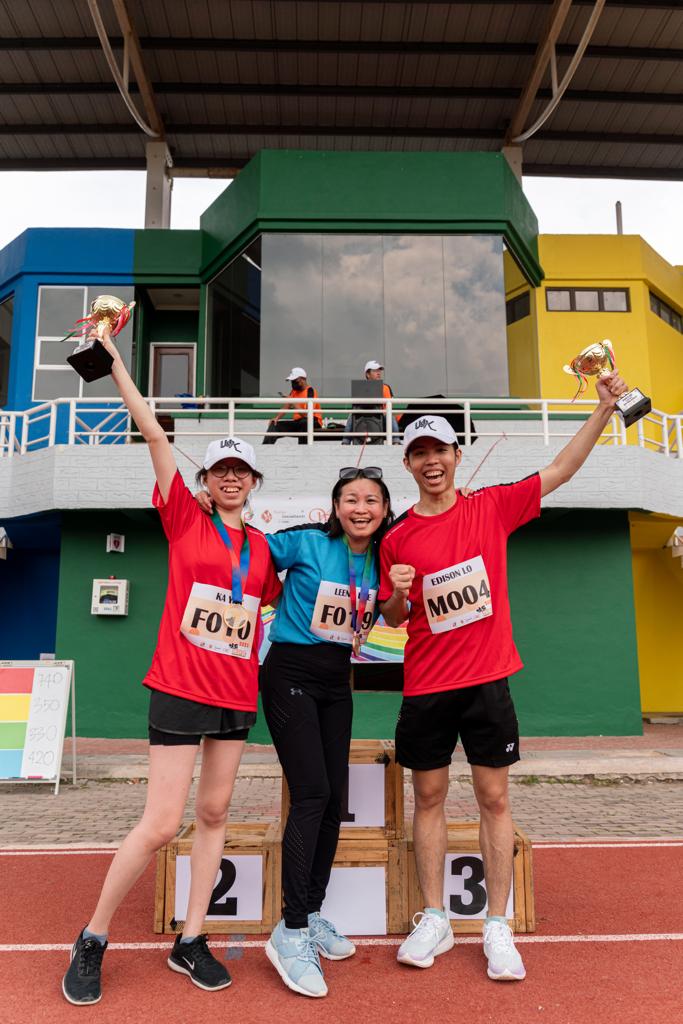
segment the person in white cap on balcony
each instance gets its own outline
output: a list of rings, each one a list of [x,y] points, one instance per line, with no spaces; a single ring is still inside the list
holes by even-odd
[[[281,590],[264,534],[243,522],[242,513],[250,493],[262,480],[251,444],[239,438],[228,437],[210,442],[196,480],[206,487],[213,500],[213,516],[203,514],[179,474],[169,439],[131,378],[106,330],[102,343],[114,358],[111,377],[148,446],[156,479],[152,497],[169,544],[168,586],[154,654],[143,683],[149,690],[149,779],[143,816],[120,845],[106,875],[94,912],[76,939],[61,989],[67,1001],[77,1005],[97,1003],[101,997],[101,967],[112,917],[157,850],[174,837],[182,820],[201,741],[202,760],[195,806],[196,827],[191,854],[191,883],[183,930],[168,953],[167,965],[207,992],[225,988],[232,982],[224,963],[212,956],[203,927],[223,852],[228,809],[244,743],[256,717],[258,689],[258,632],[261,604],[277,601]]]
[[[297,433],[301,435],[307,433],[307,404],[306,399],[317,399],[314,403],[314,430],[322,430],[322,420],[317,389],[308,383],[306,370],[300,366],[294,366],[285,380],[291,383],[291,388],[288,399],[276,415],[270,422],[267,433],[263,440],[263,444],[274,444],[279,437],[270,435],[282,433]],[[292,419],[281,421],[283,416],[292,410]],[[305,436],[299,436],[299,444],[306,444],[307,440]]]
[[[582,466],[613,415],[617,398],[629,389],[616,370],[596,383],[600,404],[550,465],[517,482],[486,487],[466,496],[453,483],[462,456],[454,429],[443,416],[423,415],[408,425],[404,433],[404,466],[418,485],[419,499],[384,535],[380,549],[380,611],[390,627],[408,620],[404,667],[404,697],[396,727],[396,759],[412,771],[415,805],[413,833],[417,873],[427,906],[413,918],[416,926],[398,950],[398,962],[426,969],[455,943],[443,904],[444,864],[447,842],[445,810],[452,754],[460,737],[471,768],[473,787],[480,814],[480,840],[488,905],[482,938],[489,979],[514,982],[525,978],[525,969],[506,917],[513,868],[514,836],[508,789],[508,767],[519,760],[518,723],[507,680],[523,666],[513,638],[508,595],[506,552],[509,534],[541,514],[540,499],[571,479]]]
[[[393,397],[393,392],[390,386],[383,380],[384,376],[384,366],[375,359],[371,359],[366,362],[364,369],[365,379],[373,381],[379,381],[383,382],[383,398]],[[346,436],[342,439],[342,444],[350,445],[354,439],[348,435],[353,431],[353,414],[349,414],[345,427]],[[392,417],[392,429],[394,436],[393,443],[400,443],[398,436],[399,432],[398,417],[394,414]],[[370,407],[366,407],[367,414],[370,414],[376,411]],[[382,412],[384,413],[384,404],[382,403]]]

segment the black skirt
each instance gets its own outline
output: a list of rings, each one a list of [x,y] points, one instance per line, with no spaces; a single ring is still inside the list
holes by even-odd
[[[239,710],[204,704],[151,689],[149,711],[149,725],[160,731],[181,735],[210,735],[248,729],[256,723],[256,712]]]

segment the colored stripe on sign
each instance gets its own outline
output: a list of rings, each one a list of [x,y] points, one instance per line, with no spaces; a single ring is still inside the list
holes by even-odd
[[[26,722],[0,722],[0,750],[4,750],[23,749],[25,743],[27,724]]]
[[[31,694],[0,694],[0,722],[28,722]]]
[[[33,684],[34,672],[34,668],[16,668],[4,667],[0,669],[0,694],[4,694],[9,693],[14,694],[31,693]]]
[[[21,771],[23,750],[0,750],[0,778],[8,779],[21,778]]]

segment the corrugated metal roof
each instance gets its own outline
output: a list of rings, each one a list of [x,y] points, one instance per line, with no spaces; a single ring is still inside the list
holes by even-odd
[[[127,0],[176,169],[239,166],[264,146],[323,149],[460,150],[499,149],[528,75],[553,2],[410,3],[319,0]],[[564,99],[546,125],[524,147],[524,173],[583,174],[683,178],[683,1],[608,0],[587,52]],[[26,0],[22,4],[0,0],[0,168],[97,167],[145,167],[145,137],[134,123],[114,85],[86,6],[79,0]],[[592,6],[591,0],[575,0],[559,38],[558,59],[561,76],[581,35]],[[101,15],[120,57],[120,29],[109,0],[100,0]],[[549,99],[548,75],[526,122],[531,125]]]

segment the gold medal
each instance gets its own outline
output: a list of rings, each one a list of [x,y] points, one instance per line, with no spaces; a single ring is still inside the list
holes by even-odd
[[[227,605],[223,613],[223,618],[227,627],[236,631],[243,627],[248,621],[248,614],[242,604],[232,603]]]
[[[357,656],[359,655],[361,646],[362,639],[360,634],[356,633],[353,637],[352,646],[353,655]]]

